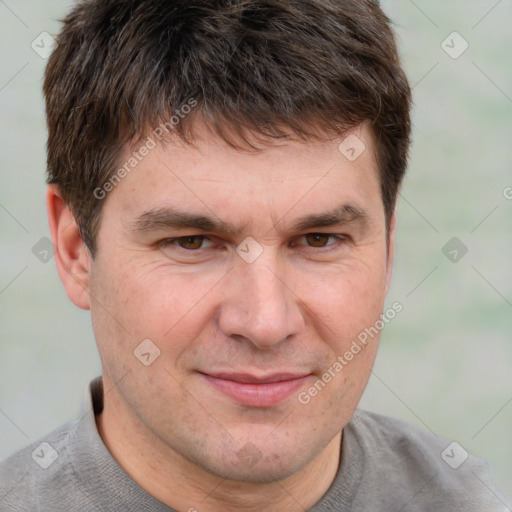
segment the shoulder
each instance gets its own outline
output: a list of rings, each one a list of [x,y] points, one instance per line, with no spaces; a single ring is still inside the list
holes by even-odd
[[[447,439],[427,431],[428,427],[422,429],[401,420],[372,412],[357,410],[348,426],[357,439],[369,447],[378,448],[385,450],[393,449],[390,454],[410,455],[414,457],[421,455],[422,460],[438,463],[442,452],[451,442]]]
[[[484,460],[468,453],[462,445],[397,419],[369,412],[358,410],[345,430],[348,437],[358,444],[370,466],[366,471],[373,479],[385,484],[386,489],[403,496],[404,501],[411,499],[411,504],[424,502],[433,505],[431,510],[456,510],[500,512],[510,510],[505,504],[505,498],[492,479],[488,463]],[[409,510],[427,510],[427,508],[417,508],[413,507]]]
[[[24,510],[40,510],[39,502],[52,503],[52,494],[58,492],[59,496],[68,491],[63,487],[69,487],[69,493],[73,488],[73,478],[74,470],[72,460],[69,452],[77,422],[75,421],[58,428],[41,439],[33,443],[0,462],[0,509],[6,512]]]

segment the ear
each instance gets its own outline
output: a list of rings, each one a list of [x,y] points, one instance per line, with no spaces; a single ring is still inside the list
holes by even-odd
[[[394,258],[395,244],[396,213],[396,209],[395,207],[390,223],[389,237],[387,251],[386,276],[386,280],[385,293],[388,293],[391,281],[392,271]]]
[[[47,211],[51,235],[55,250],[54,255],[59,276],[70,300],[78,307],[84,309],[90,309],[90,302],[88,290],[89,278],[92,258],[80,234],[74,218],[69,208],[63,199],[57,185],[49,185],[46,194]]]

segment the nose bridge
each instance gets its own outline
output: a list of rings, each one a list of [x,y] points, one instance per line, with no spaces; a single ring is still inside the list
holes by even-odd
[[[271,317],[279,320],[287,308],[287,304],[288,300],[286,287],[282,280],[278,276],[278,271],[277,266],[268,264],[268,262],[261,261],[246,268],[246,271],[249,276],[248,282],[252,291],[248,298],[249,302],[253,302],[254,306],[251,310],[257,315],[260,313],[270,313]],[[262,317],[256,315],[256,319],[260,320]]]
[[[235,281],[231,287],[230,300],[223,305],[220,319],[221,327],[225,334],[231,336],[235,335],[242,336],[261,348],[269,347],[296,333],[301,325],[301,315],[293,294],[286,284],[286,278],[277,256],[272,249],[267,249],[255,262],[247,263],[241,259],[237,261],[235,271],[231,277]]]

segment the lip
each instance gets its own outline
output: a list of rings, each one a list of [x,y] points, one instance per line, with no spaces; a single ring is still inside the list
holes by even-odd
[[[283,402],[292,395],[298,391],[311,376],[311,374],[278,373],[265,376],[256,376],[251,374],[241,373],[220,373],[212,374],[200,373],[208,382],[212,386],[230,398],[243,405],[251,407],[270,407],[275,406]]]

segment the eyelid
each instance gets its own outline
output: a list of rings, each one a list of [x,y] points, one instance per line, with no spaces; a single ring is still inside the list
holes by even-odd
[[[178,237],[169,237],[161,240],[158,243],[159,246],[174,246],[178,249],[191,253],[200,251],[200,250],[209,248],[213,246],[214,242],[212,241],[210,236],[201,234],[191,234],[187,235],[183,235]],[[201,247],[198,249],[187,249],[179,246],[177,242],[180,240],[188,239],[186,238],[200,238],[204,241],[210,242],[212,245],[205,247]]]
[[[340,243],[347,242],[350,237],[344,234],[317,232],[309,232],[295,237],[292,242],[292,246],[299,246],[314,250],[329,250],[327,249],[332,248]],[[181,236],[166,238],[158,242],[158,246],[173,246],[178,250],[190,253],[198,252],[204,250],[214,247],[215,242],[212,239],[212,235],[200,234],[189,234]],[[335,241],[324,246],[317,247],[303,243],[299,243],[296,241],[312,235],[317,235],[324,236],[335,239]],[[203,246],[197,249],[187,249],[180,246],[177,242],[188,238],[200,238],[204,241],[210,243],[205,247]]]
[[[333,233],[313,232],[309,232],[298,236],[296,239],[302,239],[308,236],[317,235],[324,236],[336,239],[339,242],[344,242],[349,240],[348,235]],[[323,247],[318,247],[310,246],[306,244],[299,244],[314,249],[323,249],[337,244],[335,243],[331,243]]]

